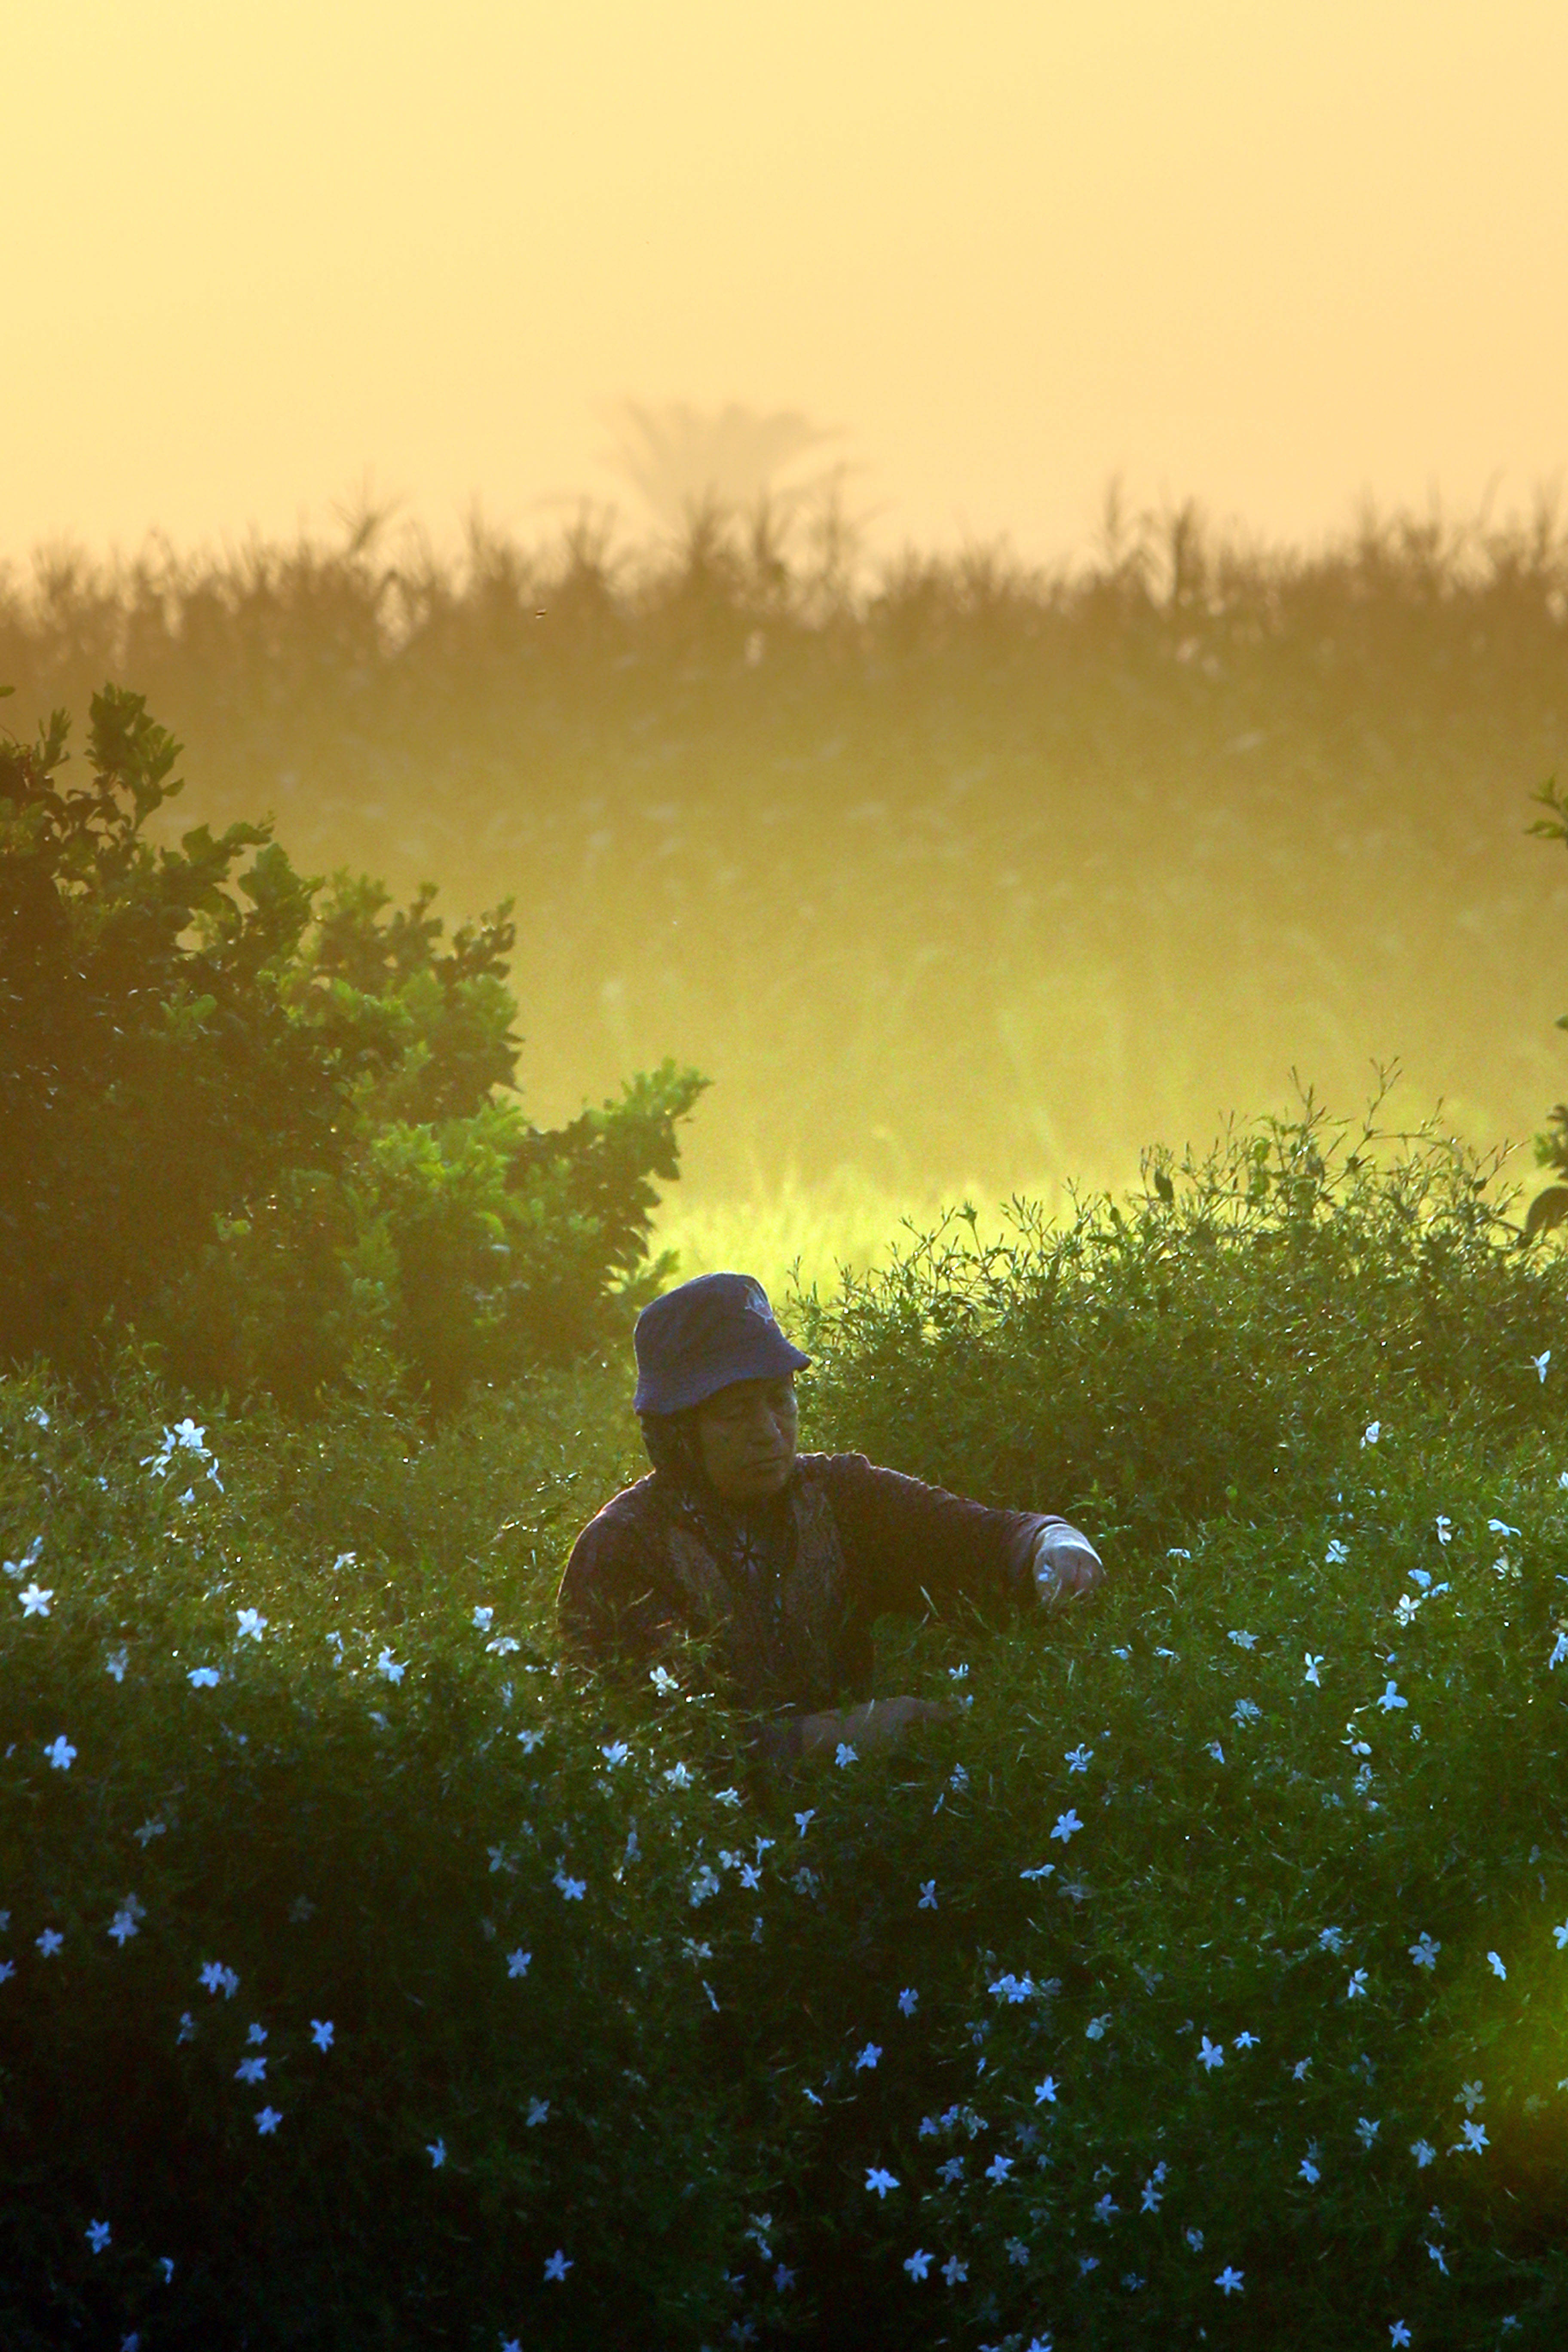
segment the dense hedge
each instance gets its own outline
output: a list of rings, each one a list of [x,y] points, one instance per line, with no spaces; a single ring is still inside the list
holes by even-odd
[[[83,1420],[34,1382],[0,1386],[0,1851],[5,1857],[0,2017],[0,2337],[25,2352],[75,2340],[179,2347],[823,2343],[992,2346],[1561,2342],[1568,2305],[1559,2210],[1568,2120],[1568,1822],[1564,1775],[1568,1462],[1560,1271],[1479,1209],[1480,1171],[1419,1140],[1385,1179],[1311,1126],[1237,1144],[1268,1187],[1152,1166],[1148,1196],[1003,1261],[941,1242],[838,1310],[794,1303],[819,1356],[805,1393],[808,1431],[984,1493],[1084,1508],[1109,1557],[1102,1599],[1053,1621],[883,1629],[881,1681],[962,1702],[921,1743],[771,1781],[751,1776],[692,1655],[630,1701],[558,1665],[549,1596],[573,1528],[634,1464],[619,1360],[486,1395],[434,1433],[370,1380],[309,1430],[258,1416],[199,1427],[128,1370],[115,1407]]]

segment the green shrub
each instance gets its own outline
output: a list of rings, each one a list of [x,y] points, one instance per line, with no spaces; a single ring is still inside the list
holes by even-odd
[[[880,1269],[848,1277],[833,1298],[796,1301],[802,1341],[820,1360],[810,1380],[817,1424],[938,1483],[969,1486],[1016,1507],[1078,1511],[1140,1538],[1237,1511],[1321,1509],[1367,1423],[1453,1420],[1484,1447],[1539,1382],[1533,1360],[1545,1349],[1568,1361],[1568,1315],[1558,1259],[1521,1254],[1508,1201],[1496,1196],[1500,1155],[1479,1158],[1429,1124],[1408,1135],[1380,1130],[1377,1103],[1359,1125],[1331,1120],[1309,1094],[1295,1118],[1269,1118],[1175,1171],[1165,1152],[1146,1156],[1142,1193],[1121,1206],[1090,1200],[1060,1227],[1021,1201],[1002,1240],[982,1245],[971,1212],[953,1213]]]
[[[645,1267],[654,1179],[677,1175],[676,1127],[702,1083],[669,1064],[556,1131],[537,1130],[504,1096],[516,1067],[515,1006],[504,984],[514,929],[504,907],[442,943],[428,887],[402,912],[378,885],[342,874],[328,887],[298,875],[264,824],[193,830],[176,848],[153,846],[142,828],[174,793],[178,748],[133,695],[108,688],[92,701],[89,782],[73,790],[60,780],[68,725],[58,712],[33,747],[0,740],[0,1361],[41,1358],[79,1381],[97,1379],[105,1346],[133,1333],[201,1394],[268,1392],[305,1403],[368,1345],[391,1352],[438,1405],[531,1361],[569,1357],[619,1327]]]
[[[694,1657],[632,1699],[556,1663],[549,1597],[575,1526],[634,1465],[621,1360],[485,1392],[432,1433],[396,1390],[363,1379],[307,1429],[268,1412],[198,1429],[129,1366],[113,1409],[86,1419],[36,1381],[0,1382],[0,2341],[33,2352],[72,2339],[210,2347],[756,2343],[1340,2347],[1406,2326],[1415,2345],[1558,2344],[1568,2311],[1559,2212],[1568,2123],[1568,1811],[1563,1801],[1568,1444],[1552,1260],[1517,1248],[1459,1162],[1435,1145],[1373,1178],[1310,1128],[1236,1152],[1237,1192],[1200,1169],[1112,1220],[1086,1214],[1047,1310],[1038,1246],[961,1276],[943,1241],[816,1327],[811,1430],[994,1495],[1000,1465],[1037,1502],[1094,1494],[1087,1350],[1117,1411],[1163,1433],[1104,1481],[1109,1582],[1094,1607],[1000,1630],[958,1621],[883,1630],[881,1682],[962,1702],[921,1744],[771,1782],[748,1774]],[[1015,1417],[1055,1360],[1076,1454],[1037,1402],[1038,1459]],[[1156,1264],[1172,1328],[1212,1341],[1158,1349],[1144,1329]],[[896,1310],[912,1370],[898,1402]]]

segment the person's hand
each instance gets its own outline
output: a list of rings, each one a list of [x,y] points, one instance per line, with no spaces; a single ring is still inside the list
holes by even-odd
[[[951,1719],[952,1710],[942,1704],[907,1695],[865,1702],[851,1709],[825,1711],[802,1719],[802,1753],[807,1756],[836,1752],[840,1743],[865,1748],[894,1743],[912,1726],[923,1722]]]
[[[1080,1532],[1064,1522],[1042,1530],[1034,1541],[1033,1568],[1037,1595],[1042,1606],[1052,1607],[1092,1592],[1103,1579],[1104,1566],[1096,1549]]]

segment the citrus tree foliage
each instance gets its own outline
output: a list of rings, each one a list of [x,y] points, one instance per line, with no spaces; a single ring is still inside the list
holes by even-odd
[[[66,715],[57,712],[32,745],[0,739],[0,1349],[12,1362],[41,1356],[77,1380],[92,1380],[105,1342],[133,1332],[197,1389],[310,1397],[367,1342],[390,1349],[441,1402],[468,1383],[587,1346],[645,1262],[654,1179],[678,1174],[676,1128],[702,1082],[668,1064],[557,1131],[537,1130],[508,1095],[518,1053],[505,962],[515,935],[506,906],[445,938],[427,887],[401,910],[376,882],[340,873],[329,885],[300,875],[264,824],[194,829],[172,848],[147,840],[144,824],[177,790],[178,746],[133,694],[110,688],[92,698],[87,778],[66,782]]]

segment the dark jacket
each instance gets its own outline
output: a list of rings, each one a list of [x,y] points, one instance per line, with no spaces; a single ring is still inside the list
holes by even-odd
[[[1033,1605],[1032,1545],[1040,1529],[1061,1523],[1052,1516],[991,1509],[847,1454],[800,1455],[784,1494],[761,1506],[727,1506],[706,1481],[661,1469],[615,1496],[579,1535],[558,1591],[558,1614],[567,1648],[598,1664],[618,1660],[651,1669],[682,1635],[711,1635],[729,1697],[782,1727],[801,1715],[868,1695],[872,1664],[871,1623],[883,1612],[917,1614],[964,1596],[993,1615],[1000,1604]]]

